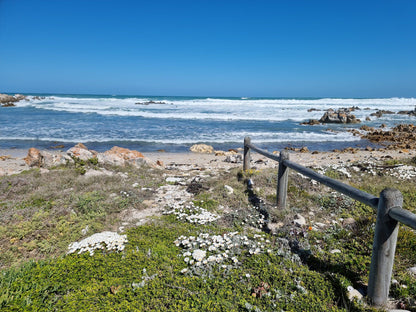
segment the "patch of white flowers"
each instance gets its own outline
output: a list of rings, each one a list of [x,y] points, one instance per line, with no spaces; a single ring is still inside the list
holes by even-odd
[[[396,177],[401,180],[408,180],[416,178],[416,167],[414,166],[398,164],[398,165],[390,167],[377,165],[377,163],[363,163],[359,166],[355,165],[337,164],[333,164],[329,166],[325,167],[320,167],[316,168],[320,174],[324,174],[328,170],[332,169],[347,177],[347,178],[351,177],[350,172],[362,172],[362,175],[367,175],[369,174],[375,176],[379,174]]]
[[[180,272],[187,273],[190,269],[194,271],[218,265],[223,269],[229,269],[240,264],[239,256],[246,250],[250,256],[263,253],[272,253],[270,240],[266,239],[264,234],[256,234],[251,238],[244,235],[239,235],[237,231],[220,235],[212,235],[205,233],[201,233],[197,236],[181,236],[174,242],[176,246],[183,248],[182,256],[184,261],[190,268],[185,268]]]
[[[246,207],[248,208],[244,210],[248,212],[246,216],[245,214],[243,221],[242,219],[241,224],[242,225],[248,225],[257,228],[263,228],[264,226],[267,222],[264,215],[258,212],[258,208],[254,206],[250,207]]]
[[[177,203],[169,204],[162,214],[171,214],[176,215],[178,220],[186,221],[191,223],[203,225],[207,223],[212,222],[220,218],[220,216],[210,212],[205,209],[201,207],[196,206],[192,202],[188,203]]]
[[[71,254],[78,250],[78,254],[85,252],[89,252],[92,257],[96,249],[108,250],[123,251],[125,247],[124,245],[127,241],[127,235],[121,235],[115,232],[105,231],[107,232],[97,233],[78,242],[74,242],[69,245],[67,254]]]

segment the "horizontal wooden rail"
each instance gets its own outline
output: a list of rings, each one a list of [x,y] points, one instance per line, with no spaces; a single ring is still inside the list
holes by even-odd
[[[339,181],[318,173],[311,169],[302,166],[296,163],[289,160],[283,160],[283,164],[288,167],[302,174],[323,184],[331,188],[352,198],[376,209],[377,209],[378,205],[378,197],[372,195],[346,184]]]
[[[350,197],[365,204],[377,209],[378,203],[378,197],[355,188],[339,181],[323,175],[316,172],[311,169],[307,168],[289,160],[283,159],[282,161],[284,165],[292,169],[333,189]],[[281,160],[280,156],[271,153],[263,150],[250,143],[247,147],[273,160],[280,162]]]
[[[416,230],[416,215],[407,210],[403,209],[399,207],[394,207],[396,208],[391,208],[388,213],[391,218],[408,226]]]
[[[280,156],[266,151],[261,149],[250,143],[251,144],[247,144],[247,148],[248,147],[253,150],[271,159],[279,162],[280,160]]]
[[[244,160],[243,169],[247,171],[250,167],[250,150],[253,150],[271,159],[279,162],[278,176],[277,181],[277,208],[284,209],[286,205],[288,178],[288,167],[300,173],[356,200],[376,209],[377,213],[371,263],[368,286],[368,297],[371,303],[377,306],[385,306],[388,298],[390,285],[399,226],[398,221],[416,230],[416,215],[402,208],[403,202],[403,198],[401,192],[395,189],[387,188],[380,193],[380,198],[372,195],[341,182],[318,173],[313,170],[289,160],[289,153],[285,151],[280,152],[279,156],[268,152],[259,148],[252,144],[250,137],[244,138]]]

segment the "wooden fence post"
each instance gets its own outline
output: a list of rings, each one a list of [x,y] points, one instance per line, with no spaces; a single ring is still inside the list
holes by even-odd
[[[250,151],[250,147],[246,146],[249,144],[251,144],[251,138],[249,137],[245,137],[244,140],[244,152],[243,169],[244,171],[250,169],[250,164],[251,158]]]
[[[277,205],[278,209],[282,210],[286,208],[287,189],[288,183],[288,174],[289,168],[283,164],[283,160],[289,160],[289,155],[288,151],[285,151],[285,150],[280,152],[280,158],[278,170],[277,197]]]
[[[372,305],[381,306],[386,305],[388,297],[391,280],[396,245],[399,225],[397,221],[393,219],[389,216],[389,209],[396,207],[402,207],[403,201],[402,193],[395,189],[387,188],[380,193],[375,230],[372,255],[368,287],[368,297]]]

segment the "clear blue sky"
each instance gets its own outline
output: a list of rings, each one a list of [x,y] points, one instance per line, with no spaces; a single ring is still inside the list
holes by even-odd
[[[166,95],[305,97],[416,97],[416,0],[371,1],[339,0],[322,1],[318,0],[251,0],[162,1],[92,0],[0,0],[0,92],[15,92]]]

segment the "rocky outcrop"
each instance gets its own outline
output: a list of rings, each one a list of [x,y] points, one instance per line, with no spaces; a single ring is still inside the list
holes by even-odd
[[[15,103],[25,99],[26,98],[25,96],[20,94],[16,94],[13,96],[5,94],[0,94],[0,103],[1,107],[10,107],[15,106],[14,102]]]
[[[382,117],[385,114],[394,114],[394,112],[385,110],[378,110],[377,112],[370,114],[370,116],[374,116],[378,118]]]
[[[26,163],[29,167],[47,168],[67,164],[73,160],[69,157],[61,154],[56,154],[45,151],[41,151],[35,148],[30,148],[27,155],[24,159]]]
[[[35,148],[29,148],[27,156],[24,159],[27,165],[31,167],[40,167],[42,163],[42,157],[40,152],[41,151]]]
[[[190,151],[197,153],[203,153],[210,154],[214,153],[214,148],[212,146],[204,144],[196,144],[190,147]]]
[[[368,140],[372,142],[380,143],[389,149],[416,149],[416,126],[412,124],[402,124],[395,127],[390,130],[376,129],[369,131],[361,136],[363,138]]]
[[[400,114],[412,116],[416,116],[416,107],[414,110],[406,111],[400,111],[396,114]]]
[[[119,147],[116,146],[106,152],[100,153],[93,150],[89,150],[84,144],[79,143],[68,150],[66,154],[58,153],[53,153],[46,151],[42,151],[35,148],[31,148],[28,150],[28,154],[24,159],[27,165],[31,167],[47,168],[72,163],[76,160],[88,161],[95,160],[97,164],[108,165],[113,165],[120,166],[131,165],[139,167],[145,164],[152,166],[163,166],[162,162],[155,164],[143,156],[143,154],[137,151]]]
[[[146,163],[151,164],[143,155],[143,154],[137,151],[119,147],[115,146],[113,148],[103,153],[98,153],[97,155],[98,163],[110,164],[112,165],[123,166],[127,164],[133,165],[139,167]]]
[[[351,114],[351,108],[341,108],[337,110],[330,109],[323,115],[319,121],[322,123],[341,123],[345,124],[354,123],[358,123],[362,122],[358,119],[357,119],[355,115]]]
[[[90,150],[83,144],[82,143],[78,143],[73,147],[69,149],[68,148],[67,154],[72,158],[77,158],[84,161],[88,161],[90,159],[97,158],[97,154],[98,154],[96,151]]]

